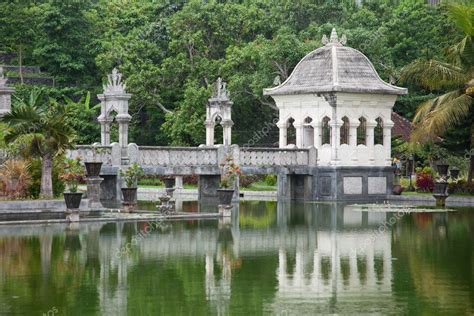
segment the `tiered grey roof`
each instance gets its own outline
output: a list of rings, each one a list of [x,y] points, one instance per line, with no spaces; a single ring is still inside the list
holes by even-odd
[[[407,93],[407,89],[391,85],[385,82],[380,78],[369,59],[362,53],[355,49],[349,47],[345,47],[346,39],[344,35],[339,39],[335,30],[333,28],[329,41],[325,35],[322,40],[324,46],[317,49],[306,55],[297,65],[292,73],[287,80],[278,86],[272,88],[264,89],[264,95],[283,95],[313,93],[336,92],[345,92],[387,94],[403,95]]]

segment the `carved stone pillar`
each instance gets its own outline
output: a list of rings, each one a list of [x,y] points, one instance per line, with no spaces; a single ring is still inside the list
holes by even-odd
[[[317,147],[315,148],[320,149],[322,145],[322,125],[320,121],[317,121],[313,123],[312,126],[314,130],[314,147]]]
[[[132,95],[127,93],[126,92],[126,86],[122,81],[122,74],[118,72],[118,70],[114,68],[111,74],[108,75],[108,81],[104,88],[103,94],[99,94],[98,98],[101,102],[101,113],[97,120],[102,123],[101,137],[102,145],[110,145],[110,125],[113,120],[111,113],[116,113],[116,120],[119,125],[119,143],[121,147],[122,164],[128,164],[128,156],[127,152],[128,140],[128,125],[131,119],[131,117],[128,112],[128,102]]]
[[[286,147],[287,145],[287,130],[288,126],[287,122],[279,122],[278,121],[277,126],[279,129],[279,147],[282,148]]]
[[[106,146],[110,145],[110,126],[112,122],[113,121],[105,118],[102,118],[98,120],[101,125],[101,145]]]
[[[392,128],[394,125],[393,121],[390,120],[383,123],[383,144],[386,154],[386,165],[390,166],[392,161],[391,158],[391,132]]]
[[[340,147],[340,129],[343,124],[343,122],[338,120],[331,120],[331,128],[332,132],[331,139],[332,137],[331,144],[331,164],[336,165],[339,163],[339,160],[337,152],[339,147]]]
[[[293,125],[295,127],[296,133],[296,144],[297,148],[303,148],[304,146],[303,140],[304,134],[303,135],[304,129],[304,125],[300,122],[296,123],[297,122],[293,123]]]
[[[358,125],[354,125],[358,122],[358,120],[354,121],[355,120],[350,120],[349,133],[349,145],[352,151],[351,161],[355,162],[358,160],[357,149],[357,129]]]
[[[216,118],[220,118],[223,129],[223,145],[231,145],[231,130],[233,123],[231,119],[231,107],[234,103],[229,98],[229,93],[226,88],[226,83],[220,78],[217,79],[212,97],[208,99],[208,103],[206,107],[206,119],[205,123],[206,129],[206,146],[214,146],[214,127]]]
[[[227,120],[223,120],[221,123],[221,124],[223,128],[223,144],[226,146],[228,146],[232,144],[231,137],[231,130],[233,125],[233,121],[229,119]]]
[[[374,129],[376,125],[377,127],[377,122],[373,120],[367,120],[366,124],[367,146],[367,147],[369,151],[369,164],[374,164],[375,162],[374,142]]]
[[[213,146],[214,144],[214,128],[215,126],[214,122],[210,121],[205,121],[206,131],[206,146]]]
[[[0,117],[7,113],[11,112],[11,95],[15,92],[15,88],[10,87],[6,86],[6,83],[8,79],[4,77],[3,73],[3,69],[4,68],[0,67]]]

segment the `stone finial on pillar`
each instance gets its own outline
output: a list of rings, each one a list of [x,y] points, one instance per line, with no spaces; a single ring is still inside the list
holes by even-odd
[[[128,162],[127,154],[128,138],[128,127],[131,117],[128,112],[129,108],[128,102],[132,95],[126,92],[126,85],[122,81],[122,75],[115,67],[108,76],[108,82],[103,87],[103,94],[99,94],[98,97],[101,102],[101,113],[98,119],[101,125],[101,141],[102,145],[110,145],[110,126],[115,120],[119,125],[119,143],[122,149],[122,164],[127,164]]]
[[[0,67],[0,117],[7,113],[11,112],[11,95],[15,92],[15,88],[6,86],[6,83],[8,79],[4,77],[3,69],[4,68]]]
[[[233,103],[229,98],[229,93],[226,87],[227,84],[220,78],[218,78],[215,84],[213,95],[208,101],[206,108],[206,119],[205,123],[206,127],[206,146],[214,146],[214,129],[217,119],[221,119],[219,123],[223,128],[223,145],[229,145],[232,143],[231,136],[231,131],[233,124],[231,117],[231,107]]]

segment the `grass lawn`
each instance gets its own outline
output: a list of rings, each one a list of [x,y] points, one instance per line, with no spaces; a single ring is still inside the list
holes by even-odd
[[[262,181],[263,182],[257,182],[253,183],[248,187],[245,188],[243,187],[240,188],[241,191],[276,191],[277,189],[277,187],[275,186],[271,186]]]

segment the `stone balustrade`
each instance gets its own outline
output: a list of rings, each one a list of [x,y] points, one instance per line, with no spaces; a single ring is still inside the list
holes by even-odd
[[[149,146],[138,146],[135,144],[130,144],[125,148],[121,148],[118,143],[114,143],[109,146],[78,145],[75,149],[67,151],[67,157],[72,158],[81,157],[82,161],[99,161],[104,163],[104,166],[109,166],[120,167],[123,155],[127,155],[130,163],[137,163],[153,174],[155,172],[161,173],[155,168],[167,168],[176,172],[181,166],[187,170],[191,167],[218,168],[228,154],[233,156],[236,163],[243,167],[266,168],[312,166],[316,166],[317,152],[314,147],[310,148],[287,149],[277,148],[240,148],[235,145],[228,147],[221,146],[219,147],[210,146],[196,147],[171,147]]]
[[[78,145],[72,150],[67,150],[66,157],[74,159],[80,157],[82,161],[87,162],[101,162],[106,165],[120,166],[120,146],[116,143],[109,146],[96,145]]]
[[[135,162],[143,166],[153,166],[176,167],[185,166],[183,167],[192,166],[213,166],[218,165],[218,149],[214,147],[168,147],[146,146],[139,146],[135,156],[131,154],[130,159],[131,162]]]
[[[316,152],[310,149],[292,149],[270,148],[240,148],[240,154],[239,161],[242,166],[266,166],[264,167],[283,166],[287,167],[294,166],[300,166],[315,165],[316,157]],[[309,153],[314,154],[314,161],[312,161]]]

